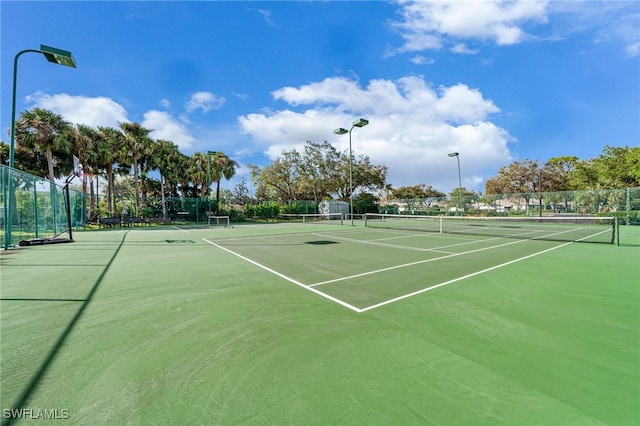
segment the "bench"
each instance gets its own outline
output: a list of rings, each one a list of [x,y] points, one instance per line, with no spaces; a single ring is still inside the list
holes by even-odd
[[[125,217],[122,222],[124,226],[139,225],[148,225],[149,223],[148,221],[143,218],[137,217]]]
[[[105,218],[99,218],[98,223],[99,223],[99,227],[105,226],[111,228],[117,225],[122,226],[120,217],[109,217]]]

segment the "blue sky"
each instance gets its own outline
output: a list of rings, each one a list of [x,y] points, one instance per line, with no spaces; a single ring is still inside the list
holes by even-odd
[[[388,180],[395,187],[423,183],[447,193],[458,185],[457,164],[446,153],[460,151],[462,185],[483,192],[485,179],[495,176],[500,167],[526,158],[543,162],[552,157],[571,155],[586,159],[599,155],[605,145],[637,146],[640,139],[640,2],[634,1],[362,1],[280,1],[46,2],[0,1],[1,44],[1,122],[5,142],[10,124],[13,59],[17,52],[44,44],[71,51],[78,64],[77,70],[51,64],[33,52],[19,57],[17,112],[37,106],[53,110],[73,123],[116,127],[119,121],[139,122],[153,130],[153,138],[174,140],[185,154],[221,149],[239,163],[238,177],[222,186],[229,189],[249,172],[247,164],[266,165],[284,149],[301,148],[306,141],[328,141],[341,150],[348,150],[348,137],[331,132],[363,116],[371,125],[353,130],[353,150],[389,167]]]

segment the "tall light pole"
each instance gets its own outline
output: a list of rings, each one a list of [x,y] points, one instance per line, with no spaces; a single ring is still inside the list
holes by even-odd
[[[458,170],[459,184],[459,205],[456,212],[456,215],[459,215],[459,211],[461,207],[462,195],[461,175],[460,170],[460,166],[459,153],[457,152],[453,152],[448,154],[449,157],[456,157],[457,161]]]
[[[17,53],[14,59],[12,95],[11,128],[10,140],[9,167],[14,169],[15,149],[16,118],[16,103],[17,81],[18,60],[21,55],[30,52],[43,54],[47,61],[61,65],[76,68],[76,62],[72,56],[71,52],[44,45],[41,45],[39,50],[31,49],[23,50]],[[11,245],[12,210],[11,202],[13,195],[13,190],[12,179],[9,180],[8,196],[5,203],[5,250]]]
[[[210,158],[212,155],[214,156],[218,154],[218,151],[207,151],[207,166],[208,182],[207,193],[209,200],[209,209],[211,212],[211,177],[210,162]]]
[[[14,59],[13,81],[12,104],[12,114],[10,146],[10,158],[9,165],[12,169],[14,166],[15,133],[16,99],[17,77],[18,59],[22,54],[31,52],[43,54],[48,61],[57,64],[76,68],[76,62],[72,56],[71,52],[62,50],[44,45],[41,45],[40,50],[29,49],[18,52]]]
[[[354,226],[353,199],[353,181],[352,158],[352,131],[354,127],[363,127],[369,124],[368,120],[361,118],[354,121],[351,127],[348,131],[344,128],[334,129],[333,133],[340,135],[348,133],[349,135],[349,185],[350,203],[350,207],[351,225]]]
[[[208,189],[207,191],[210,199],[210,193],[211,189],[210,187],[212,182],[211,181],[210,159],[210,156],[214,156],[218,154],[218,151],[207,151],[207,157],[208,185]]]

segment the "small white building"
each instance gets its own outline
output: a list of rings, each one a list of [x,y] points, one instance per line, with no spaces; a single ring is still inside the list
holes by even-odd
[[[346,217],[349,213],[349,203],[342,201],[326,200],[319,203],[318,208],[318,213],[327,215],[331,213],[341,213]]]

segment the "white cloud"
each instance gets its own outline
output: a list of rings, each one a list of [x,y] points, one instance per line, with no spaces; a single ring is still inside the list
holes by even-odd
[[[270,26],[273,27],[277,27],[276,23],[272,17],[272,15],[271,11],[264,9],[256,9],[248,8],[249,11],[259,13],[263,17],[265,22]]]
[[[433,58],[429,58],[422,55],[416,55],[410,59],[410,61],[417,65],[430,65],[436,62]]]
[[[118,127],[118,122],[124,122],[128,121],[126,111],[123,106],[119,104],[110,98],[104,97],[97,97],[73,96],[65,93],[50,95],[39,92],[26,97],[26,101],[34,104],[34,105],[51,111],[61,115],[66,120],[74,124],[83,124],[95,127],[99,126],[114,127]]]
[[[635,57],[639,55],[640,55],[640,41],[637,42],[628,44],[626,48],[625,49],[627,53],[630,57]]]
[[[404,44],[397,52],[405,52],[438,49],[452,41],[459,47],[451,50],[461,53],[470,53],[468,48],[461,49],[460,40],[491,40],[499,45],[509,45],[521,42],[526,37],[522,26],[530,22],[545,23],[548,16],[546,10],[548,1],[517,0],[513,1],[491,0],[479,1],[399,0],[401,20],[392,22],[391,27],[398,31],[404,39]]]
[[[450,50],[455,53],[462,54],[478,54],[480,50],[476,49],[473,49],[469,48],[466,44],[462,43],[457,43],[453,46],[452,46]]]
[[[171,105],[169,100],[165,98],[164,98],[159,101],[159,102],[162,107],[166,109],[170,108],[170,104]]]
[[[259,9],[256,11],[261,14],[265,20],[266,23],[271,26],[274,27],[276,26],[275,22],[272,18],[271,16],[271,12],[269,10]]]
[[[236,98],[241,100],[245,100],[249,98],[249,95],[245,93],[240,93],[234,92],[233,94]]]
[[[152,130],[150,136],[155,139],[162,139],[172,141],[182,150],[187,150],[191,148],[195,140],[187,128],[168,113],[163,111],[151,110],[145,113],[141,125],[146,128]]]
[[[473,43],[491,41],[498,45],[513,45],[530,39],[556,41],[577,33],[594,33],[593,43],[619,43],[628,56],[635,57],[640,54],[640,34],[638,30],[640,19],[636,1],[596,1],[584,0],[562,1],[538,0],[484,0],[480,1],[434,0],[397,0],[401,19],[390,22],[390,27],[398,32],[404,40],[404,44],[396,49],[388,49],[385,57],[398,53],[440,49],[444,46],[450,46],[451,52],[463,54],[476,54],[479,50],[468,46]],[[553,24],[543,28],[550,33],[531,35],[526,30],[549,22]]]
[[[298,87],[285,87],[273,92],[274,98],[287,102],[292,108],[282,110],[251,114],[239,117],[239,125],[244,133],[250,135],[256,143],[261,144],[266,155],[273,159],[285,149],[300,149],[308,139],[316,142],[327,140],[341,150],[347,150],[349,138],[332,134],[332,130],[338,127],[350,127],[351,122],[361,116],[370,120],[369,126],[353,129],[352,146],[355,153],[368,155],[374,163],[388,165],[389,171],[388,180],[396,186],[412,185],[420,183],[429,184],[445,192],[457,186],[457,170],[446,154],[453,151],[460,152],[460,160],[463,167],[463,185],[476,188],[485,176],[511,160],[508,144],[512,139],[508,132],[489,121],[489,116],[500,111],[493,102],[483,97],[482,93],[463,84],[435,89],[421,77],[409,76],[395,81],[379,79],[370,81],[366,87],[361,87],[356,81],[343,78],[330,78]],[[299,111],[294,107],[308,106]]]
[[[188,113],[190,113],[198,109],[205,113],[212,109],[219,109],[227,100],[223,97],[216,97],[216,95],[209,92],[201,91],[193,94],[190,99],[185,105],[185,108]]]

